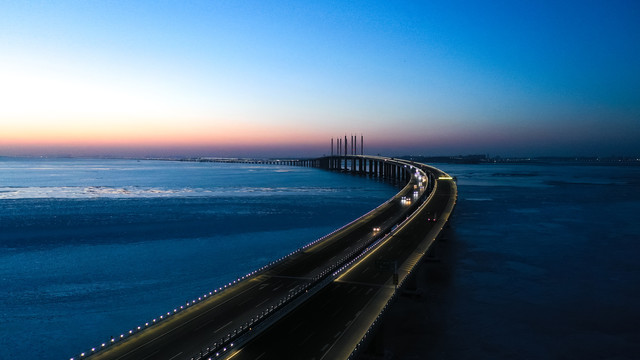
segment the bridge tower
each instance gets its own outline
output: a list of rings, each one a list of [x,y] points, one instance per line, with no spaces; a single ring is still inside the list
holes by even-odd
[[[355,155],[357,152],[357,136],[354,136],[354,149],[353,154]]]
[[[348,143],[346,133],[344,139],[345,140],[344,147],[344,155],[346,156],[348,153]],[[345,162],[345,166],[346,168],[346,164]]]

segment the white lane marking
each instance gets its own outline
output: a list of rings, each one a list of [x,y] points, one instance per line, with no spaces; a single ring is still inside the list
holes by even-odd
[[[271,298],[268,298],[266,299],[260,303],[255,306],[255,308],[258,308],[259,307],[270,299]]]
[[[226,300],[221,303],[214,306],[204,312],[199,314],[185,322],[180,326],[184,326],[214,310],[219,307],[246,292],[256,287],[256,285],[250,286],[246,289]],[[144,346],[149,344],[158,340],[177,329],[177,327],[174,327],[161,334],[143,342],[142,344],[129,351],[128,352],[117,357],[117,359],[121,359],[136,351]],[[158,325],[162,326],[162,322]]]
[[[302,345],[311,338],[314,334],[314,332],[311,333],[303,340],[298,344],[301,345]]]
[[[147,356],[142,359],[143,360],[151,358],[156,355],[159,351],[160,350],[158,350]]]
[[[291,334],[295,333],[298,328],[304,323],[301,322],[299,323],[290,329],[289,334]]]
[[[222,326],[216,330],[215,331],[216,333],[220,331],[222,329],[226,327],[232,323],[232,321],[229,321],[228,323]]]
[[[366,293],[365,295],[369,295],[370,292],[374,290],[371,288],[369,288]]]

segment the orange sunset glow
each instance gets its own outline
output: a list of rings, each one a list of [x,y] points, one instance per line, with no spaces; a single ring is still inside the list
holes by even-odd
[[[240,4],[186,4],[153,8],[129,4],[62,4],[5,5],[0,30],[0,155],[79,155],[73,148],[91,149],[90,154],[100,155],[101,146],[110,154],[150,155],[160,148],[165,155],[182,148],[182,155],[203,156],[233,155],[233,149],[251,156],[286,156],[319,155],[329,150],[330,139],[349,134],[365,134],[368,152],[395,155],[414,153],[426,154],[489,153],[508,155],[587,155],[636,154],[640,152],[640,72],[637,63],[640,53],[636,36],[638,23],[627,6],[574,9],[566,16],[567,24],[547,23],[541,27],[534,16],[521,21],[503,14],[541,14],[537,9],[477,8],[485,16],[468,18],[457,10],[414,4],[369,6],[316,4],[267,6],[258,11]],[[573,11],[583,11],[591,26],[585,28]],[[616,16],[594,16],[614,11]]]

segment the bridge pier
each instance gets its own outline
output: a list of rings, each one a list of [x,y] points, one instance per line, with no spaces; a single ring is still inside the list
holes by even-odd
[[[214,159],[206,161],[225,163],[265,164],[274,165],[297,166],[320,168],[335,171],[348,172],[354,174],[366,175],[394,181],[409,181],[412,174],[408,169],[408,167],[383,158],[370,158],[353,153],[349,155],[346,140],[344,144],[340,139],[336,142],[338,147],[337,155],[333,155],[314,159],[267,159],[263,160],[251,159]],[[432,174],[429,174],[429,181],[428,186],[432,186],[434,179]],[[344,149],[340,148],[344,145]]]
[[[376,177],[393,181],[406,182],[410,180],[412,174],[408,167],[383,158],[369,158],[358,155],[334,155],[315,159],[252,160],[232,159],[225,159],[213,160],[217,162],[230,162],[264,164],[308,167],[320,168],[333,171],[348,172],[352,174],[366,175]],[[434,182],[430,174],[430,183]]]
[[[362,353],[364,359],[385,359],[385,352],[384,329],[384,321],[381,321],[374,331],[373,335],[363,354]]]
[[[425,255],[424,260],[426,262],[440,262],[441,260],[438,254],[437,248],[439,247],[439,241],[437,238],[436,241],[430,246]]]

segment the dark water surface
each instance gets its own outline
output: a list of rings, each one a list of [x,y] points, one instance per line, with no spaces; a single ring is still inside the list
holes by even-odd
[[[391,197],[398,189],[373,180],[305,168],[123,160],[2,160],[0,167],[0,359],[23,358],[64,359],[119,334],[256,268],[341,226]],[[398,327],[387,327],[387,352],[399,359],[639,359],[640,349],[640,167],[553,165],[435,165],[458,178],[459,200],[447,241],[439,246],[440,263],[425,263],[418,273],[423,294],[420,298],[400,297],[389,314]]]
[[[425,293],[420,299],[401,297],[393,309],[391,321],[398,327],[387,329],[387,350],[400,359],[640,359],[640,167],[553,165],[464,165],[434,164],[458,179],[459,201],[452,220],[448,240],[438,247],[441,262],[424,264],[419,272],[420,285]]]
[[[399,190],[389,184],[370,179],[299,167],[155,161],[54,159],[0,159],[0,359],[67,359],[158,316],[258,268],[330,232],[369,211],[395,194]]]

